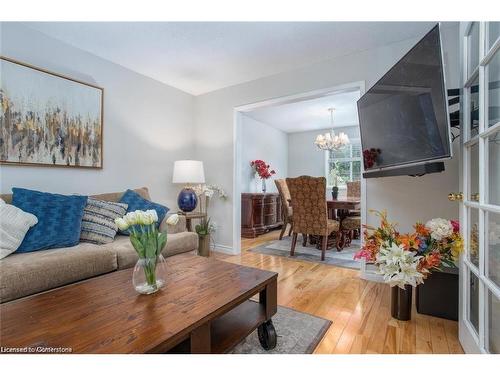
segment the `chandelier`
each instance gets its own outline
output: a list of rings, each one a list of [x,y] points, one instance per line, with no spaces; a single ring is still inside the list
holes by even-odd
[[[340,132],[337,136],[333,130],[333,114],[334,108],[329,108],[328,110],[330,113],[331,129],[329,133],[321,134],[318,135],[314,143],[319,149],[324,150],[339,150],[341,149],[350,143],[348,136],[344,132]]]

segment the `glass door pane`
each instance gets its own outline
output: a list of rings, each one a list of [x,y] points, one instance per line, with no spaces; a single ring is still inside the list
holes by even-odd
[[[487,233],[486,237],[487,257],[488,260],[487,265],[487,277],[500,288],[500,214],[495,213],[491,212],[486,212],[486,229]]]
[[[497,354],[500,353],[500,300],[490,291],[488,294],[488,306],[487,310],[488,318],[488,328],[487,335],[488,337],[486,345],[489,352]]]
[[[487,138],[486,146],[488,154],[487,181],[486,187],[488,192],[488,196],[487,203],[496,205],[500,205],[500,131],[494,133]]]
[[[470,147],[469,156],[469,173],[470,181],[469,196],[466,198],[471,201],[479,201],[479,145],[480,144],[476,143]]]
[[[497,52],[491,61],[488,63],[487,68],[488,101],[487,122],[488,128],[494,125],[500,121],[500,52]]]
[[[473,22],[469,33],[468,40],[468,57],[467,76],[470,77],[472,73],[479,63],[479,22]]]
[[[477,267],[479,267],[479,210],[475,208],[469,207],[468,210],[469,214],[468,221],[469,225],[468,232],[468,247],[467,256],[470,261]]]
[[[479,279],[469,270],[469,288],[468,319],[470,323],[471,323],[477,333],[479,333]]]
[[[470,124],[470,137],[468,138],[472,138],[477,135],[478,135],[479,131],[479,78],[477,78],[473,81],[472,85],[469,89],[469,93],[470,93],[469,97],[470,119],[469,118]]]
[[[489,31],[489,40],[488,45],[490,49],[500,35],[500,22],[490,22],[488,23]]]

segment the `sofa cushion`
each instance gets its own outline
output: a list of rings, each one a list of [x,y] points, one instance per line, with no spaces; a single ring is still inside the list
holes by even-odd
[[[102,244],[112,242],[118,230],[115,219],[125,215],[127,208],[127,204],[97,200],[92,198],[89,198],[85,207],[81,226],[80,241],[98,244]]]
[[[117,235],[114,242],[101,246],[106,248],[106,250],[114,252],[117,258],[118,269],[124,269],[134,267],[138,260],[138,256],[130,241],[128,236]],[[195,250],[198,248],[198,234],[191,232],[180,232],[182,233],[170,234],[168,235],[167,244],[161,254],[166,257]]]
[[[157,226],[159,226],[162,221],[169,210],[169,208],[157,203],[155,203],[149,200],[144,198],[139,194],[129,189],[125,193],[120,199],[120,203],[124,203],[128,205],[127,212],[132,212],[138,210],[155,210],[158,217],[158,221]],[[120,231],[121,234],[129,234],[129,231]]]
[[[119,202],[125,193],[124,191],[121,192],[105,193],[93,195],[91,197],[98,200],[115,202]],[[147,187],[143,187],[141,188],[133,189],[134,193],[135,192],[145,199],[150,200],[152,200],[151,199],[148,188]]]
[[[87,197],[75,195],[71,196],[40,192],[32,190],[17,188],[13,188],[13,197],[12,204],[26,212],[30,213],[36,216],[39,223],[30,228],[16,252],[21,253],[53,248],[58,248],[74,246],[79,243],[80,234],[83,211],[87,201]]]
[[[61,286],[106,273],[116,270],[117,266],[116,254],[100,246],[87,243],[82,243],[75,247],[24,253],[15,253],[0,261],[0,302],[4,302]]]
[[[35,215],[28,213],[12,205],[6,203],[0,198],[0,260],[17,250],[24,238],[30,227],[36,224],[38,220]]]
[[[104,193],[101,194],[91,195],[92,198],[100,200],[107,201],[118,202],[123,195],[124,195],[124,191],[120,192]],[[146,199],[151,200],[148,188],[143,186],[142,188],[132,189],[137,193]],[[11,204],[12,200],[12,194],[0,194],[0,198],[4,200],[6,203]]]

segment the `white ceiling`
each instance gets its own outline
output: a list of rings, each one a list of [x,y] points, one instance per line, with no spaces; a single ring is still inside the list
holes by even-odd
[[[162,82],[190,93],[196,95],[298,68],[313,63],[415,37],[423,36],[432,26],[434,22],[181,22],[35,22],[25,24],[41,32]]]
[[[356,103],[360,96],[359,91],[353,91],[326,96],[309,100],[274,106],[264,107],[245,113],[247,116],[288,133],[316,130],[330,128],[331,124],[329,108],[335,108],[333,119],[335,128],[339,127],[357,125],[358,123],[357,107]]]

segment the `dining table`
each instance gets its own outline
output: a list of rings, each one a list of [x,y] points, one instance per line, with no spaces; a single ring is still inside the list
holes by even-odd
[[[361,199],[358,197],[344,197],[346,198],[328,199],[327,200],[328,217],[331,219],[337,219],[341,222],[343,219],[349,215],[350,210],[359,210],[361,205]]]
[[[335,199],[326,199],[327,205],[327,211],[329,219],[337,220],[341,223],[343,219],[349,216],[350,210],[359,210],[361,206],[361,199],[358,197],[343,197]],[[346,237],[344,233],[340,233],[340,238],[337,239],[334,235],[329,236],[327,246],[327,248],[332,248],[334,245],[339,251],[343,249],[346,244]],[[318,237],[309,235],[310,244],[316,244],[319,249],[320,243]],[[289,202],[293,205],[291,199],[288,199]]]

